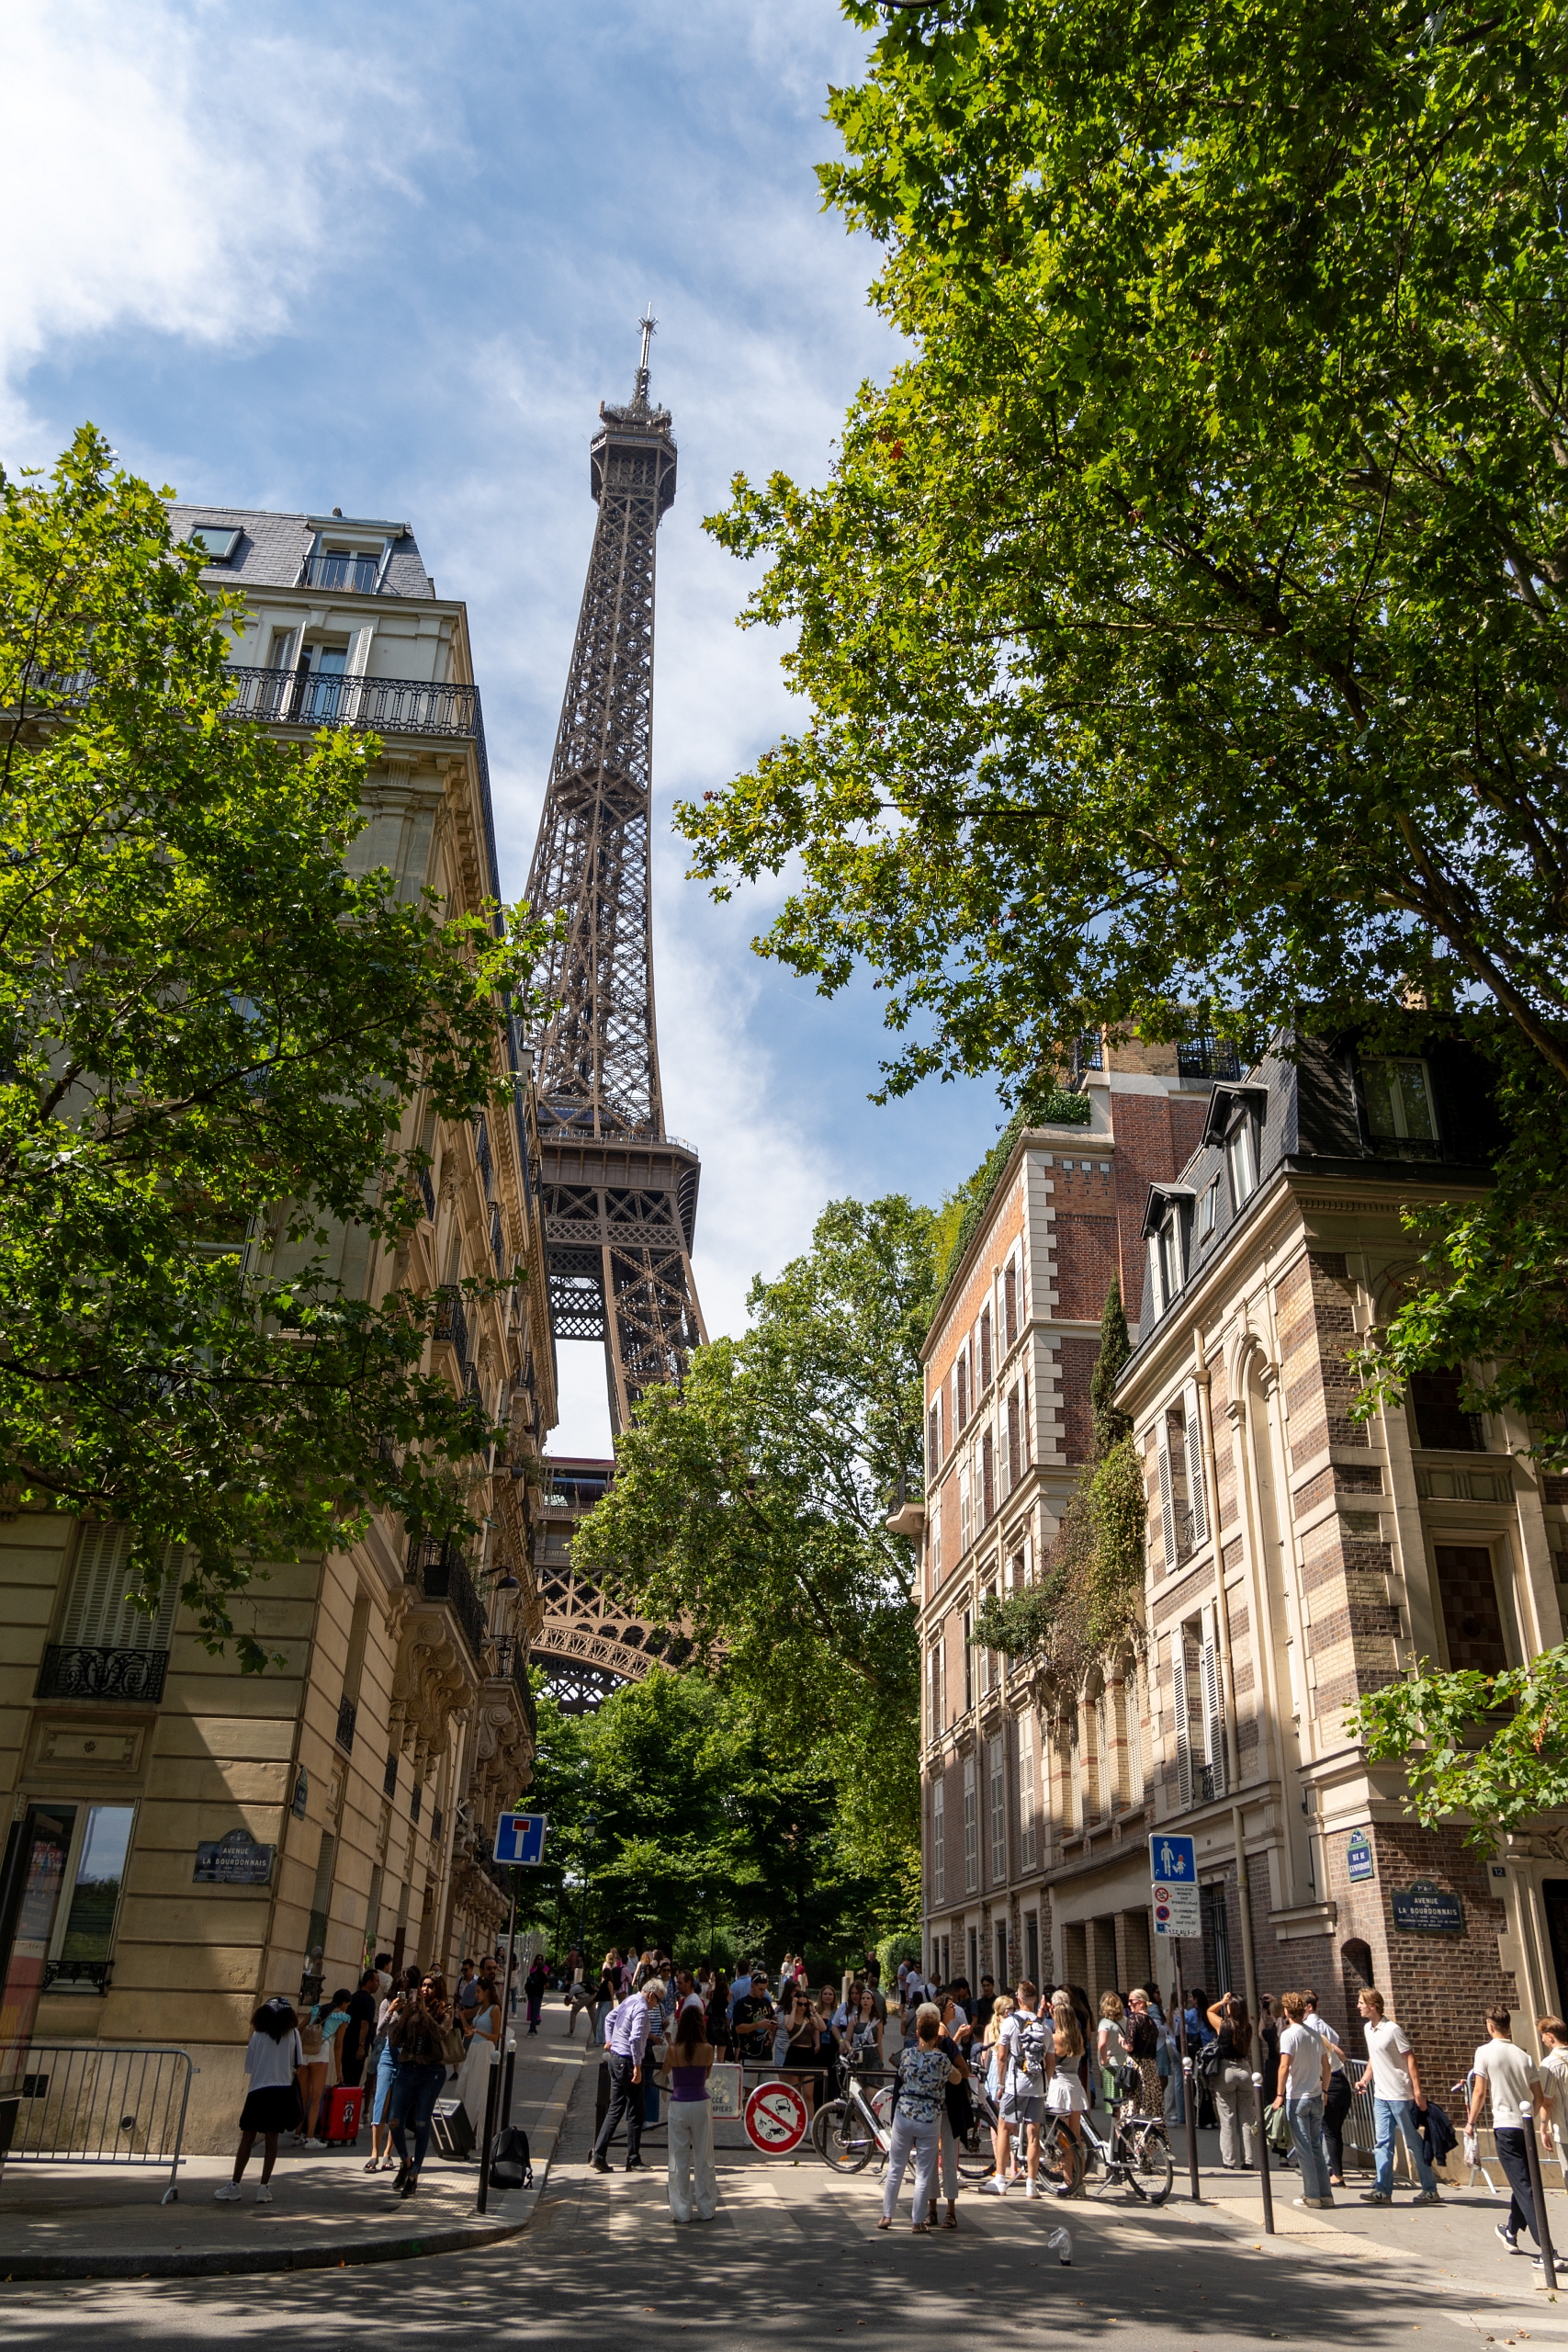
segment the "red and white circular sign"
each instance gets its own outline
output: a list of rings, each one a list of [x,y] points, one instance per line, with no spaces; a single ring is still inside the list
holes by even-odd
[[[801,2092],[788,2084],[773,2082],[758,2085],[748,2097],[743,2114],[744,2128],[753,2145],[762,2154],[784,2154],[795,2150],[805,2136],[810,2120],[807,2102]]]

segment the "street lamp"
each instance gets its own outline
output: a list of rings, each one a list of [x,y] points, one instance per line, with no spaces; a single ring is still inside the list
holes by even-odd
[[[586,1934],[586,1908],[591,1873],[591,1861],[593,1849],[594,1834],[598,1826],[596,1815],[590,1814],[583,1817],[582,1826],[587,1840],[587,1853],[582,1871],[580,1917],[579,1949],[583,1954],[585,1976],[587,1966]]]

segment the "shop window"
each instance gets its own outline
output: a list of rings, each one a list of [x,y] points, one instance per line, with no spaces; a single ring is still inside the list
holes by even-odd
[[[1491,1551],[1486,1546],[1435,1545],[1434,1557],[1450,1668],[1493,1675],[1506,1670],[1508,1660]]]

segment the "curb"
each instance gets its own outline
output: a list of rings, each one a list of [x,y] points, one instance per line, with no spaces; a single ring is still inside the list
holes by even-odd
[[[571,2100],[583,2075],[581,2068],[569,2075],[563,2091],[547,2102],[541,2119],[535,2161],[536,2187],[521,2194],[527,2206],[505,2218],[482,2218],[415,2234],[365,2239],[343,2247],[318,2242],[308,2245],[169,2253],[73,2254],[0,2256],[0,2283],[81,2279],[136,2279],[241,2275],[355,2267],[486,2248],[521,2234],[529,2226],[558,2150]]]

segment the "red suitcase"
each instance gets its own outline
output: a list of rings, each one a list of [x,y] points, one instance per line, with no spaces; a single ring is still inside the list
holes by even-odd
[[[360,2086],[340,2084],[328,2091],[323,2104],[322,2118],[319,2128],[321,2138],[331,2144],[351,2144],[356,2141],[360,2129],[364,2093]]]

